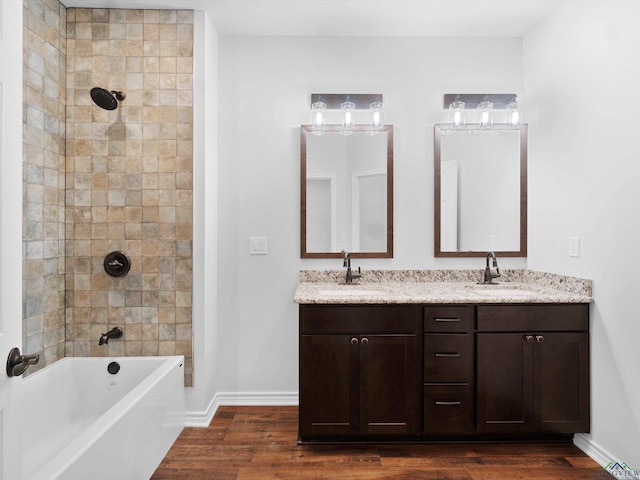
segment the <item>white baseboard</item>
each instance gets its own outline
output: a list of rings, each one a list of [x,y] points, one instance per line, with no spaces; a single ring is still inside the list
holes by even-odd
[[[213,398],[205,410],[196,412],[186,412],[186,421],[185,426],[192,427],[208,427],[217,411],[220,406],[297,406],[299,401],[298,392],[218,392]]]
[[[186,411],[185,427],[200,427],[204,428],[208,427],[212,420],[217,410],[217,406],[215,406],[215,396],[210,402],[207,407],[204,411]]]
[[[611,461],[616,461],[612,455],[600,446],[592,441],[591,436],[587,434],[575,434],[573,441],[574,444],[587,455],[602,467],[606,467]]]

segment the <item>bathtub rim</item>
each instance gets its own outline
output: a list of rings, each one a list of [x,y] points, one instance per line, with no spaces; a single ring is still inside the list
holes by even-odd
[[[63,448],[52,458],[48,461],[40,464],[36,469],[23,466],[22,477],[35,480],[49,478],[56,478],[72,465],[83,452],[96,443],[103,433],[125,415],[138,398],[146,394],[152,389],[173,369],[177,367],[184,371],[184,355],[176,355],[172,356],[88,357],[65,357],[23,379],[26,382],[47,371],[58,364],[78,362],[84,360],[89,360],[96,363],[105,361],[105,367],[110,362],[115,361],[124,363],[128,361],[151,361],[159,359],[164,359],[153,371],[131,390],[124,395],[120,400],[110,407],[94,422],[87,427],[82,433]],[[183,397],[185,391],[183,386]],[[29,477],[25,477],[28,472]],[[42,471],[46,468],[46,472]]]

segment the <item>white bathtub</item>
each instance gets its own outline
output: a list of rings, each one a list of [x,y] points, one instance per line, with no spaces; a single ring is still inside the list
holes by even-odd
[[[149,479],[185,425],[184,371],[184,358],[180,356],[167,357],[65,358],[44,369],[26,377],[23,381],[20,395],[22,399],[20,410],[22,418],[23,479],[34,480],[128,480]],[[117,374],[110,374],[106,369],[111,362],[117,362],[121,368]]]

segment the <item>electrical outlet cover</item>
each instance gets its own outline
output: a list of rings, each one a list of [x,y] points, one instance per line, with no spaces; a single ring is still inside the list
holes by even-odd
[[[250,255],[267,255],[267,237],[250,237]]]
[[[569,240],[569,256],[572,257],[579,257],[580,255],[580,238],[578,237],[570,237]]]

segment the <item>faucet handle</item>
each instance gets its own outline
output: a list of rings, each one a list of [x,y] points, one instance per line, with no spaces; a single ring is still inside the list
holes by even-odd
[[[30,366],[38,363],[40,358],[39,354],[21,355],[19,348],[15,347],[10,351],[6,365],[6,372],[9,377],[14,377],[22,375],[26,370]]]
[[[350,267],[350,254],[348,251],[344,250],[341,251],[341,252],[344,256],[344,258],[343,267],[347,268]]]

